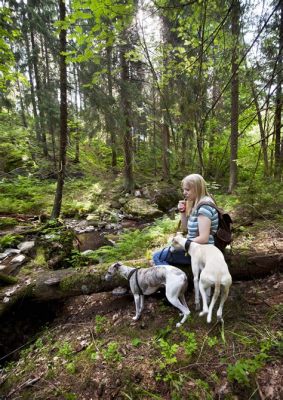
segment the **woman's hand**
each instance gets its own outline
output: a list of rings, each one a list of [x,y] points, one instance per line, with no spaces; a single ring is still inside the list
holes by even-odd
[[[178,202],[178,206],[177,207],[180,213],[184,213],[186,210],[186,202],[185,200],[181,200]]]

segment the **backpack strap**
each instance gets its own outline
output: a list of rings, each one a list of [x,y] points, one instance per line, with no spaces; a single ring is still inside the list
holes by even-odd
[[[220,216],[223,221],[223,215],[227,216],[229,219],[230,220],[225,222],[227,223],[228,221],[231,225],[233,222],[229,214],[230,213],[225,212],[222,208],[220,208],[213,203],[207,202],[203,202],[199,203],[196,209],[198,211],[201,206],[205,205],[210,206],[217,210],[219,218],[220,221]]]
[[[214,236],[215,236],[216,232],[217,232],[217,229],[219,228],[220,218],[221,211],[214,203],[210,202],[201,202],[197,205],[196,209],[197,213],[198,211],[202,206],[207,205],[205,206],[210,206],[217,210],[218,214],[218,227],[216,230],[216,231],[213,231],[211,227],[210,232],[210,234]]]
[[[196,211],[200,210],[198,209],[205,205],[210,206],[217,210],[219,214],[220,213],[223,211],[214,204],[216,203],[210,202],[201,202],[199,203],[198,204],[196,208]]]

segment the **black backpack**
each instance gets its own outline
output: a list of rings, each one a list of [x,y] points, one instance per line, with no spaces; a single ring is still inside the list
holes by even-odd
[[[218,213],[219,223],[217,230],[217,231],[212,233],[214,237],[215,244],[216,248],[217,246],[223,253],[226,247],[226,246],[232,242],[232,224],[233,222],[229,214],[220,208],[218,208],[215,204],[208,202],[203,202],[198,204],[196,211],[198,212],[199,208],[204,205],[210,206],[217,210]]]

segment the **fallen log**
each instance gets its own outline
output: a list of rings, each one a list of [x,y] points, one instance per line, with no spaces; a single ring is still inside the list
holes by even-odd
[[[0,316],[4,314],[14,304],[23,299],[33,299],[39,301],[47,301],[65,298],[84,294],[85,295],[113,290],[118,286],[128,286],[128,282],[123,278],[116,275],[111,282],[105,281],[104,277],[109,264],[97,264],[96,266],[86,267],[78,271],[73,268],[41,272],[43,271],[38,272],[28,279],[21,282],[19,277],[16,285],[3,288],[0,291]],[[240,253],[236,254],[231,254],[226,257],[233,280],[249,280],[263,277],[269,274],[283,272],[283,254],[279,253],[269,254],[255,254]],[[145,266],[147,260],[143,260],[125,261],[125,264],[131,266]],[[188,274],[190,280],[192,278],[191,268],[180,267]]]
[[[279,272],[283,272],[283,253],[234,253],[225,257],[229,267],[230,272],[232,276],[233,280],[252,280],[257,278],[261,278],[273,273]]]

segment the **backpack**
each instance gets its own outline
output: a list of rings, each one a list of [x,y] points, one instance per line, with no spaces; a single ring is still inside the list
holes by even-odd
[[[202,202],[204,203],[199,203],[196,210],[198,211],[201,206],[205,205],[210,206],[217,210],[218,214],[219,222],[218,226],[217,231],[212,233],[214,237],[215,246],[221,250],[223,253],[226,247],[226,246],[232,242],[232,226],[231,226],[233,222],[229,214],[220,208],[218,208],[215,204],[208,202]]]

